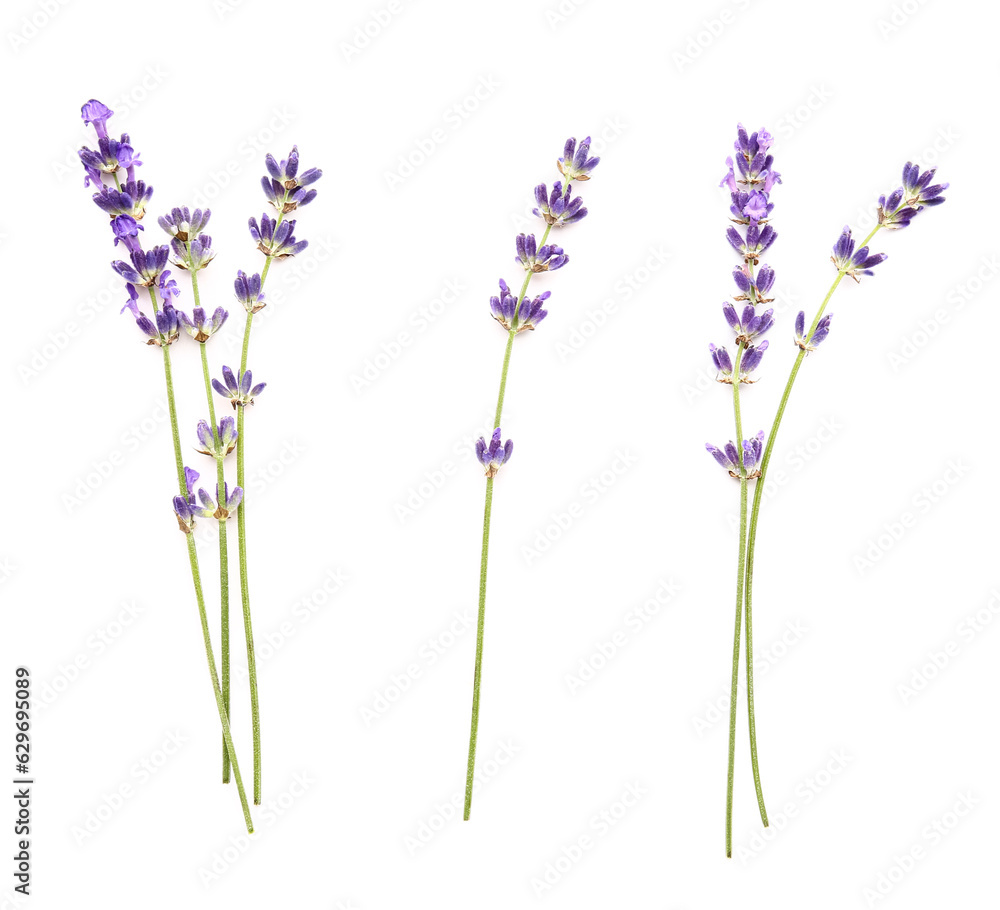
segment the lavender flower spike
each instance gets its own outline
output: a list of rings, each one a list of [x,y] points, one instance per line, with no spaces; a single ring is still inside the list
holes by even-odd
[[[233,408],[242,407],[253,404],[255,397],[261,393],[265,387],[267,383],[252,384],[252,372],[248,370],[237,376],[230,367],[224,365],[222,369],[224,384],[217,379],[212,379],[212,385],[216,392],[225,398],[229,399]]]
[[[266,256],[280,260],[295,255],[305,249],[308,245],[308,241],[296,241],[293,233],[295,224],[294,220],[283,221],[279,226],[275,220],[263,213],[259,226],[255,218],[249,219],[249,228],[252,237],[257,244],[257,248]]]
[[[561,247],[548,244],[536,249],[536,241],[534,235],[519,234],[515,241],[517,255],[515,261],[519,262],[526,270],[534,273],[557,270],[567,263],[569,258]]]
[[[755,436],[742,442],[743,456],[743,465],[747,479],[753,479],[759,476],[760,472],[754,469],[760,462],[763,450],[764,432],[760,430]],[[722,449],[710,444],[706,444],[705,448],[714,457],[718,464],[726,469],[732,477],[739,479],[739,453],[734,443],[730,440]]]
[[[501,443],[501,430],[498,426],[494,431],[489,445],[482,436],[477,441],[475,447],[477,457],[486,469],[485,476],[490,479],[496,475],[500,467],[510,459],[514,443],[509,438],[505,443]]]
[[[202,210],[196,209],[192,212],[187,206],[173,208],[168,216],[159,216],[158,221],[159,226],[173,238],[185,242],[195,239],[205,228],[211,216],[211,209]]]
[[[265,307],[265,295],[261,289],[262,285],[260,273],[249,276],[241,270],[238,270],[237,277],[234,284],[236,298],[249,313],[256,313]]]
[[[286,214],[313,201],[318,193],[315,189],[304,188],[321,178],[323,172],[316,167],[299,174],[299,160],[297,147],[293,147],[288,159],[277,162],[271,154],[265,156],[265,165],[270,176],[261,177],[261,185],[268,200],[281,214]]]
[[[539,184],[535,189],[535,196],[538,207],[532,210],[535,215],[543,218],[547,224],[558,227],[581,220],[587,215],[587,210],[583,205],[581,197],[572,198],[572,187],[568,182],[564,190],[560,181],[555,181],[550,194],[545,184]]]
[[[873,268],[888,258],[887,254],[881,253],[869,255],[869,249],[866,245],[855,251],[855,245],[850,227],[845,226],[833,249],[831,260],[837,268],[859,283],[858,275],[873,276]]]
[[[564,154],[557,162],[560,173],[566,178],[567,182],[578,181],[586,181],[590,179],[590,173],[600,161],[599,157],[588,158],[591,143],[591,139],[588,135],[577,147],[575,138],[568,139],[565,145]]]
[[[228,312],[221,307],[217,308],[209,320],[204,309],[200,307],[195,307],[190,318],[182,311],[178,311],[178,317],[186,332],[197,342],[204,343],[211,337],[220,330],[228,317]]]
[[[512,330],[516,333],[533,329],[547,316],[547,310],[543,309],[543,305],[551,293],[547,291],[530,300],[525,297],[518,308],[518,300],[502,278],[499,283],[500,295],[491,297],[490,302],[493,317],[508,331]]]
[[[795,321],[795,342],[799,348],[810,353],[828,336],[832,313],[824,315],[817,324],[816,329],[807,337],[804,311],[799,311]]]
[[[749,344],[745,347],[740,363],[739,383],[752,384],[757,381],[749,375],[758,367],[770,342],[765,341],[758,345]],[[713,363],[718,371],[717,381],[722,383],[733,384],[734,367],[727,349],[710,343],[709,347]]]
[[[124,183],[120,189],[104,186],[92,196],[94,203],[113,218],[119,215],[127,215],[139,222],[144,216],[146,207],[154,191],[141,180]]]
[[[229,454],[235,449],[238,436],[234,417],[228,416],[221,419],[216,430],[220,444],[216,446],[214,431],[207,421],[201,419],[197,426],[197,434],[200,446],[197,450],[203,454],[215,457],[224,457]]]
[[[136,249],[130,253],[131,264],[118,260],[112,263],[112,267],[126,282],[136,285],[147,287],[154,285],[168,263],[169,252],[167,246],[158,246],[146,251]]]

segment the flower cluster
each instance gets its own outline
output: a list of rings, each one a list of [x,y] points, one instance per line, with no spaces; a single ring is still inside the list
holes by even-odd
[[[266,383],[253,384],[251,371],[247,370],[237,375],[229,366],[223,366],[222,370],[224,382],[220,382],[217,378],[212,380],[212,385],[217,393],[231,402],[233,408],[242,407],[253,404],[255,397],[261,393],[265,387]]]
[[[178,495],[173,497],[173,507],[180,529],[187,534],[193,533],[196,517],[212,517],[224,521],[234,513],[242,500],[244,491],[238,485],[230,492],[227,483],[216,485],[216,495],[215,499],[201,487],[195,497],[193,486],[200,476],[198,472],[185,466],[187,489],[187,496]]]
[[[513,448],[513,441],[508,439],[504,444],[501,440],[501,430],[498,426],[494,431],[489,444],[482,436],[476,441],[475,448],[477,458],[486,470],[486,476],[490,478],[494,477],[501,466],[510,459]]]
[[[949,187],[948,183],[930,185],[937,170],[933,168],[921,173],[918,165],[907,161],[902,172],[902,185],[887,196],[879,196],[878,211],[879,224],[891,229],[900,229],[908,226],[912,219],[925,207],[937,206],[944,202],[946,197],[940,195]]]
[[[523,296],[519,302],[518,297],[513,294],[505,281],[499,280],[500,294],[490,298],[491,314],[505,329],[519,333],[526,330],[533,330],[545,317],[548,311],[541,308],[552,292],[546,291],[530,300]]]
[[[238,436],[235,420],[231,415],[221,419],[217,427],[213,429],[206,420],[200,420],[197,426],[197,435],[201,446],[196,450],[204,454],[218,458],[227,456],[235,449]]]
[[[746,479],[752,479],[759,476],[759,470],[755,470],[760,461],[763,449],[764,431],[759,431],[753,438],[742,440],[743,462]],[[722,467],[726,468],[732,477],[739,479],[741,475],[739,471],[740,462],[739,453],[736,446],[732,441],[728,441],[724,447],[720,448],[710,444],[706,444],[706,449]]]

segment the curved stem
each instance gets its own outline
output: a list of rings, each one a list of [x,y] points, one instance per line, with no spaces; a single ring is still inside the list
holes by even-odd
[[[478,729],[481,671],[485,615],[486,584],[493,486],[493,477],[487,476],[480,572],[479,601],[477,632],[477,645],[474,675],[472,711],[464,810],[464,820],[469,820],[471,807]],[[518,331],[512,327],[508,332],[493,425],[495,429],[500,427],[507,380],[514,338]],[[514,315],[515,321],[525,297],[533,272],[528,270],[519,292]],[[538,245],[540,247],[545,245],[552,226],[548,224]]]
[[[802,348],[794,361],[765,444],[752,504],[746,547],[745,582],[745,601],[748,647],[748,673],[750,669],[752,633],[751,629],[752,613],[752,592],[754,560],[759,514],[764,492],[766,477],[776,439],[792,389],[807,351]],[[752,677],[748,681],[748,702],[752,748],[752,758],[755,781],[758,787],[758,797],[763,821],[767,824],[763,803],[760,798],[759,775],[756,753]],[[811,336],[824,314],[826,307],[846,274],[844,270],[839,269],[808,330],[807,337]],[[882,226],[878,223],[858,246],[866,246]]]

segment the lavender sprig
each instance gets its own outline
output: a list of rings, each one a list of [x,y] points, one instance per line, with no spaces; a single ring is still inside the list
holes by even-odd
[[[485,469],[486,486],[480,571],[477,635],[470,736],[468,755],[464,813],[465,821],[470,817],[477,745],[490,526],[494,480],[501,466],[510,459],[513,447],[512,440],[502,441],[500,427],[510,359],[515,337],[523,332],[534,330],[548,314],[543,307],[551,293],[547,291],[529,300],[526,291],[533,275],[562,268],[569,260],[561,246],[547,243],[551,230],[579,221],[588,215],[581,198],[573,196],[571,181],[587,180],[600,159],[589,155],[591,139],[587,137],[577,146],[575,138],[568,140],[557,166],[567,183],[555,182],[550,192],[546,184],[539,184],[534,190],[538,206],[533,212],[545,222],[545,229],[539,241],[531,234],[519,234],[515,240],[516,261],[526,272],[519,292],[515,295],[504,280],[499,280],[499,293],[490,299],[491,315],[508,333],[491,439],[480,438],[476,445],[477,458]]]

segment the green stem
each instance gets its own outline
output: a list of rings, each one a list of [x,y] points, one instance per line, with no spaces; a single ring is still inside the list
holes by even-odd
[[[486,584],[493,485],[493,477],[487,476],[481,557],[476,659],[474,674],[473,699],[465,797],[464,820],[469,820],[471,810],[472,792],[478,731],[481,671],[485,614]],[[508,332],[493,425],[495,429],[500,427],[507,380],[514,338],[518,331],[512,327]],[[514,315],[515,323],[529,285],[533,272],[528,270],[520,289]],[[548,224],[538,245],[540,247],[545,245],[552,226]]]
[[[744,467],[743,438],[739,387],[743,345],[738,342],[735,361],[732,373],[733,399],[740,488],[740,522],[738,548],[738,565],[731,679],[726,814],[726,856],[732,857],[732,826],[735,767],[735,746],[739,664],[741,641],[742,603],[744,570],[747,507],[747,480]]]
[[[212,647],[198,563],[197,552],[193,537],[188,533],[187,541],[191,573],[198,605],[207,658],[225,743],[231,762],[238,789],[248,833],[252,833],[253,827],[250,812],[238,767],[235,749],[230,732],[227,713],[222,698]],[[179,493],[186,497],[188,493],[180,442],[169,347],[163,344],[162,349],[165,380]],[[154,290],[150,287],[149,292],[155,314],[158,309]]]
[[[776,439],[792,389],[807,351],[802,348],[795,359],[766,442],[759,469],[750,517],[746,549],[745,576],[745,603],[748,649],[747,660],[750,673],[752,638],[752,592],[754,560],[759,514],[765,487],[766,477]],[[748,703],[753,769],[763,821],[767,824],[763,803],[760,799],[759,772],[757,763],[752,676],[748,680]],[[829,302],[846,274],[844,270],[839,271],[822,302],[807,333],[807,338],[812,335],[823,316]],[[859,248],[867,245],[882,226],[875,226],[865,239],[859,244]]]
[[[224,704],[228,716],[231,705],[230,660],[229,571],[227,529],[227,520],[218,520],[220,576],[220,639],[221,661],[221,685]],[[201,362],[214,444],[218,453],[221,446],[214,403],[206,343],[200,343]],[[220,501],[225,495],[224,456],[216,455],[217,482],[217,497]],[[230,763],[228,751],[223,743],[222,781],[227,784],[230,780]],[[196,288],[196,277],[192,275],[193,283]]]
[[[254,804],[260,806],[262,789],[262,769],[259,704],[255,652],[250,605],[246,537],[245,434],[245,406],[237,408],[237,485],[244,490],[244,499],[237,511],[238,550],[239,558],[241,599],[247,655],[250,694],[254,760]],[[250,337],[253,321],[253,313],[248,310],[245,324],[240,366],[240,377],[247,367]],[[273,258],[268,255],[261,273],[261,288],[263,289]],[[285,214],[281,211],[290,193],[286,190],[276,221],[276,228],[281,225]]]

